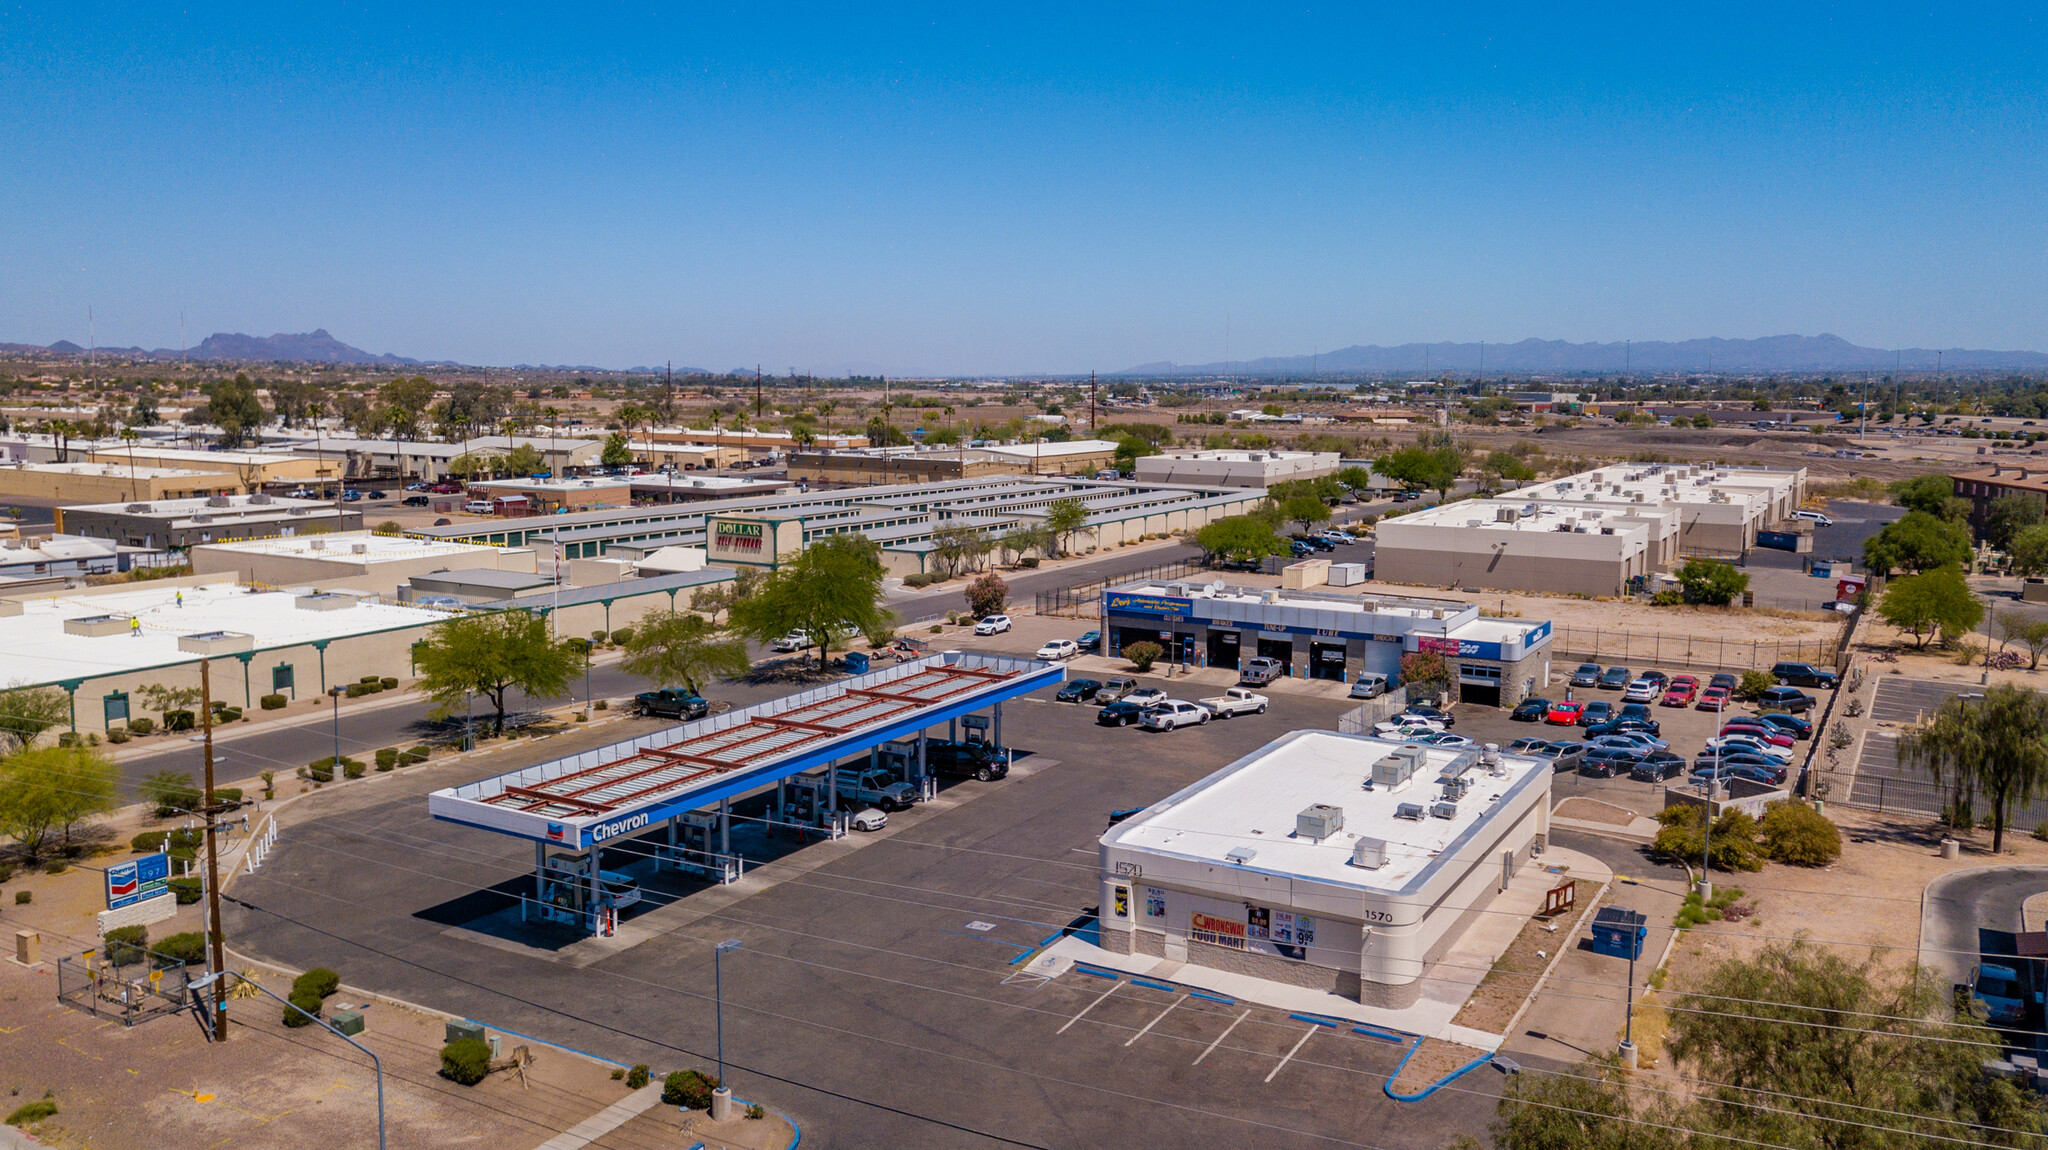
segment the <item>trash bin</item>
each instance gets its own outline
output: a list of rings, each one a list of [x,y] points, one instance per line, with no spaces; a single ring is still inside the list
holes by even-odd
[[[1597,953],[1630,960],[1640,958],[1647,935],[1646,916],[1627,908],[1617,907],[1604,907],[1596,912],[1591,929],[1592,933],[1591,948]]]
[[[846,671],[852,674],[863,674],[868,672],[870,667],[870,657],[867,653],[855,652],[848,652],[843,657],[843,664]]]

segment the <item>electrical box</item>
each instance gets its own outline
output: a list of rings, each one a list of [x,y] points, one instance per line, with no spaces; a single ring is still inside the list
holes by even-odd
[[[484,1041],[487,1029],[481,1024],[464,1020],[448,1020],[445,1025],[445,1043],[451,1043],[466,1038]]]
[[[1341,808],[1327,804],[1313,804],[1297,814],[1296,836],[1320,841],[1333,835],[1343,827],[1344,813]]]
[[[359,1010],[337,1010],[328,1018],[333,1027],[344,1035],[353,1036],[362,1034],[365,1026],[363,1015]]]

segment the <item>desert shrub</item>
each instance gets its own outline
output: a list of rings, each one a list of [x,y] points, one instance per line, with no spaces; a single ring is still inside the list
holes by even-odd
[[[626,1071],[624,1067],[616,1067],[610,1071],[610,1078],[614,1081],[620,1081],[624,1078]]]
[[[915,589],[921,589],[932,584],[934,580],[931,575],[923,573],[914,573],[904,577],[903,583],[907,587]]]
[[[285,708],[289,703],[286,695],[274,693],[260,697],[259,704],[262,710],[273,710]]]
[[[400,765],[411,765],[426,761],[430,756],[431,748],[423,744],[400,753]]]
[[[1019,559],[1019,566],[1028,569],[1035,569],[1040,565],[1041,561],[1040,557],[1034,556],[1026,556]]]
[[[381,772],[391,771],[396,765],[399,753],[397,748],[379,748],[375,753],[375,759],[376,769]]]
[[[190,710],[175,710],[164,713],[164,727],[167,732],[189,731],[194,729],[196,725],[196,713]]]
[[[625,1076],[625,1082],[630,1089],[639,1089],[647,1085],[651,1077],[650,1067],[646,1064],[636,1064]]]
[[[283,1008],[282,1021],[287,1028],[295,1028],[310,1025],[321,1013],[324,1001],[319,995],[305,991],[295,990],[287,997],[291,1007]]]
[[[608,636],[608,632],[602,629],[591,631],[589,638],[593,645],[601,645],[605,643]]]
[[[226,804],[240,804],[244,793],[241,788],[223,787],[216,787],[214,792],[217,803]]]
[[[1133,665],[1139,673],[1148,673],[1164,652],[1163,648],[1158,644],[1150,642],[1140,642],[1123,647],[1123,654]]]
[[[131,736],[125,731],[117,729],[111,729],[107,735],[107,741],[116,744],[123,744],[130,740]]]
[[[766,1114],[765,1107],[758,1103],[752,1103],[747,1106],[745,1113],[745,1118],[751,1120],[760,1120],[765,1118]]]
[[[231,723],[241,721],[244,713],[242,708],[232,707],[223,707],[216,710],[215,717],[215,723],[220,724]]]
[[[203,886],[201,878],[195,877],[175,877],[168,880],[168,886],[174,896],[177,905],[192,905],[198,903],[203,895]]]
[[[396,677],[385,676],[378,681],[382,690],[394,690],[398,685],[399,681]]]
[[[1684,604],[1684,598],[1681,592],[1673,590],[1660,590],[1653,594],[1650,601],[1653,606],[1663,607],[1678,606]]]
[[[356,779],[363,777],[366,771],[366,764],[358,760],[344,758],[343,763],[343,770],[345,778]]]
[[[692,1110],[709,1110],[712,1098],[712,1093],[719,1085],[719,1079],[695,1070],[681,1070],[670,1074],[665,1078],[662,1102],[667,1105],[673,1105]]]
[[[147,735],[153,732],[155,725],[155,721],[145,717],[131,718],[128,724],[128,730],[134,735]]]
[[[65,873],[69,866],[65,862],[58,860],[54,860],[44,864],[44,873],[51,875],[59,875]]]
[[[111,965],[120,966],[141,961],[148,946],[147,926],[136,925],[109,929],[103,937],[105,958]]]
[[[165,770],[153,773],[140,784],[138,791],[144,802],[150,805],[156,817],[167,817],[194,809],[199,806],[201,795],[189,772]]]
[[[305,991],[323,999],[337,992],[339,987],[339,974],[328,968],[314,968],[298,976],[293,983],[293,992]]]
[[[1841,854],[1841,837],[1838,828],[1824,816],[1807,804],[1791,801],[1770,804],[1760,824],[1765,854],[1773,861],[1795,865],[1820,866],[1834,861]]]
[[[15,892],[14,901],[17,906],[24,905],[30,905],[33,901],[33,892],[29,890],[19,890]]]
[[[1735,692],[1736,696],[1743,699],[1756,699],[1765,691],[1778,684],[1775,676],[1768,671],[1752,670],[1743,673]]]
[[[85,739],[77,732],[67,731],[59,734],[57,746],[67,748],[85,745]]]
[[[484,1080],[489,1070],[490,1048],[484,1041],[473,1038],[461,1038],[444,1046],[441,1053],[441,1076],[466,1086],[473,1086]]]
[[[358,682],[367,685],[380,683],[382,677],[375,674],[369,674],[359,678]]]
[[[188,963],[204,962],[206,955],[206,938],[201,932],[182,932],[160,939],[152,949],[160,955]]]
[[[597,699],[593,705],[593,709],[601,711],[609,709],[609,705],[608,700],[602,699]]]
[[[611,641],[616,645],[624,646],[630,644],[635,630],[629,626],[615,629],[610,634]]]
[[[331,782],[334,776],[334,761],[331,756],[324,759],[314,761],[308,765],[309,777],[316,782]]]
[[[15,874],[15,868],[12,864],[0,863],[0,884],[11,881]]]
[[[375,689],[365,684],[357,683],[348,685],[343,692],[347,698],[359,698]]]
[[[29,1102],[17,1108],[8,1115],[5,1123],[18,1128],[29,1126],[52,1117],[58,1113],[58,1107],[55,1101],[46,1095],[44,1098]]]
[[[1757,843],[1757,823],[1748,813],[1731,808],[1723,811],[1712,826],[1710,865],[1716,869],[1732,871],[1753,871],[1761,869],[1764,857]],[[1686,805],[1666,807],[1657,817],[1662,826],[1653,845],[1653,853],[1662,857],[1685,862],[1696,862],[1701,856],[1704,807]]]

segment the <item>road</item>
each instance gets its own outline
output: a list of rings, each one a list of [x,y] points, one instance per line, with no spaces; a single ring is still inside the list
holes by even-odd
[[[2018,932],[2022,927],[2022,907],[2027,898],[2048,890],[2048,865],[2011,865],[1974,868],[1945,875],[1930,882],[1924,894],[1919,963],[1944,973],[1951,984],[1965,982],[1978,952],[1978,927]]]

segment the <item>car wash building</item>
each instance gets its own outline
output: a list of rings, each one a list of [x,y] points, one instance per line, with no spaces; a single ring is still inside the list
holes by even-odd
[[[1125,584],[1102,593],[1102,627],[1111,656],[1140,640],[1159,644],[1174,663],[1240,670],[1253,656],[1277,659],[1290,677],[1353,682],[1362,674],[1385,675],[1390,686],[1399,685],[1402,654],[1430,650],[1443,655],[1457,684],[1460,701],[1508,707],[1539,691],[1548,681],[1552,623],[1480,617],[1477,605],[1452,600],[1231,586],[1154,580]]]
[[[520,895],[519,919],[555,923],[581,932],[612,935],[624,920],[652,909],[642,891],[676,872],[720,883],[738,881],[748,861],[733,845],[733,803],[772,795],[762,820],[771,830],[804,831],[835,838],[845,833],[848,811],[872,804],[907,806],[937,794],[926,756],[928,730],[964,727],[1003,754],[1002,703],[1064,681],[1062,666],[1035,660],[946,652],[636,738],[431,794],[427,803],[434,818],[529,840],[534,848],[533,884]]]
[[[1371,1005],[1401,1008],[1420,999],[1427,971],[1547,844],[1552,768],[1546,761],[1475,747],[1440,748],[1320,731],[1299,731],[1280,739],[1115,825],[1100,838],[1102,946],[1112,952],[1149,955],[1338,994]]]

